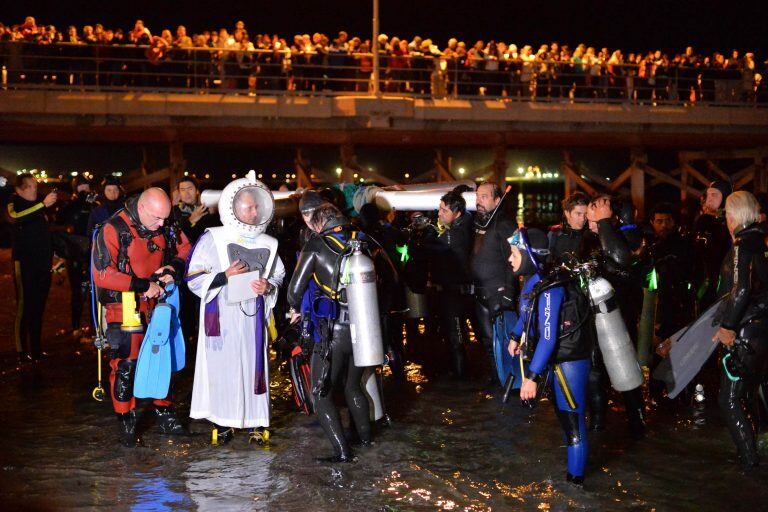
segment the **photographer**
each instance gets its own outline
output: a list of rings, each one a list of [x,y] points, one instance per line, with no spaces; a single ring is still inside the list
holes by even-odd
[[[125,207],[125,202],[124,192],[119,178],[113,175],[109,175],[104,178],[101,184],[104,200],[92,211],[88,221],[87,233],[90,238],[95,228],[104,222],[117,212]]]
[[[19,361],[38,360],[46,355],[41,349],[41,334],[44,312],[51,282],[51,271],[53,251],[47,216],[48,211],[59,199],[55,190],[47,194],[42,201],[38,201],[38,188],[36,178],[31,174],[25,173],[16,176],[15,191],[8,205],[8,213],[14,225],[12,252],[17,303],[16,324],[14,335]]]
[[[179,202],[172,208],[171,217],[174,228],[183,232],[191,244],[195,244],[207,228],[221,225],[218,215],[212,214],[205,205],[201,204],[198,183],[194,177],[186,176],[181,178],[178,184],[178,190]],[[191,337],[198,331],[199,317],[199,298],[192,292],[184,281],[180,286],[182,308],[181,317],[182,328],[187,337]]]
[[[66,228],[66,233],[57,233],[57,238],[62,243],[56,246],[56,253],[66,259],[71,301],[71,326],[74,338],[78,339],[81,332],[80,324],[85,302],[88,296],[89,286],[89,248],[90,242],[88,230],[88,224],[90,216],[95,207],[96,194],[91,191],[89,182],[83,175],[79,175],[72,180],[72,199],[58,211],[58,223]],[[64,246],[62,250],[58,249],[60,245]]]
[[[469,292],[471,281],[469,273],[469,259],[471,248],[471,217],[466,211],[466,203],[461,195],[451,192],[441,197],[438,213],[439,224],[444,228],[435,241],[427,242],[426,247],[431,259],[431,278],[437,289],[438,317],[442,337],[447,344],[450,351],[453,371],[457,378],[466,378],[466,363],[464,326],[466,319],[464,304],[466,296]]]

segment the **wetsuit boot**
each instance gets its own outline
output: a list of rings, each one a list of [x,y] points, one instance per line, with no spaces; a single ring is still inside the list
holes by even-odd
[[[636,440],[642,439],[645,435],[645,406],[641,388],[639,387],[632,390],[628,391],[622,393],[624,400],[631,437]]]
[[[169,435],[189,435],[189,432],[179,420],[175,410],[172,406],[156,406],[155,411],[157,419],[157,424],[162,434]]]
[[[447,335],[450,346],[453,372],[456,378],[461,379],[466,378],[466,359],[463,338],[463,333],[460,322],[461,318],[453,316],[450,320],[450,327]]]
[[[126,413],[117,413],[118,424],[119,428],[119,438],[122,445],[126,447],[134,447],[140,444],[140,440],[136,434],[136,418],[135,411],[132,410]]]
[[[589,411],[590,415],[590,430],[597,432],[605,431],[606,426],[607,394],[603,385],[601,372],[593,370],[590,372],[588,384]]]
[[[750,391],[750,386],[743,377],[738,376],[733,381],[724,371],[721,377],[721,387],[718,400],[733,441],[737,448],[739,461],[746,470],[756,467],[759,463],[756,439],[756,430],[755,419],[745,408],[744,402]],[[747,363],[752,362],[747,359]]]

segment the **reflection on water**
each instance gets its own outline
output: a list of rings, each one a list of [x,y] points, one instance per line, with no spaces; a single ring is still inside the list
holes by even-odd
[[[355,446],[356,463],[337,465],[315,462],[315,458],[329,455],[330,448],[315,418],[296,413],[284,371],[273,370],[273,435],[268,449],[248,445],[245,434],[238,433],[232,443],[218,448],[209,446],[210,424],[197,420],[190,426],[199,436],[178,440],[158,435],[150,404],[142,404],[141,433],[146,446],[132,450],[117,447],[115,419],[109,403],[95,403],[91,398],[93,363],[92,354],[44,363],[2,381],[4,391],[3,420],[0,424],[0,499],[6,511],[24,508],[44,510],[110,508],[140,510],[165,510],[392,511],[429,510],[484,511],[492,510],[553,511],[568,510],[637,511],[763,510],[767,497],[765,468],[744,476],[733,463],[733,446],[718,416],[716,402],[707,402],[705,424],[695,424],[690,409],[655,409],[649,413],[649,437],[636,444],[628,435],[624,414],[616,403],[609,413],[607,431],[589,434],[590,450],[586,491],[565,483],[565,450],[561,430],[550,403],[544,399],[533,412],[521,408],[514,399],[502,406],[499,389],[488,385],[487,355],[477,342],[467,346],[472,375],[468,381],[454,381],[445,376],[446,345],[430,336],[411,338],[403,381],[384,372],[385,403],[394,424],[377,430],[372,447]],[[185,370],[175,389],[180,411],[188,411],[192,373]],[[732,499],[734,489],[738,489],[739,500]]]
[[[517,222],[530,226],[549,226],[561,222],[561,202],[563,198],[562,192],[526,192],[521,190],[517,194],[517,201],[516,218]]]
[[[175,492],[171,483],[165,478],[161,476],[144,473],[136,473],[134,476],[140,480],[132,487],[132,493],[135,497],[135,501],[131,508],[132,511],[158,511],[162,512],[189,508],[192,504],[185,492]]]
[[[266,508],[270,494],[281,492],[281,487],[287,486],[287,479],[271,472],[271,464],[277,455],[270,450],[245,448],[239,445],[232,447],[228,446],[220,450],[211,448],[207,450],[207,456],[192,461],[182,476],[189,496],[200,510],[253,510]]]

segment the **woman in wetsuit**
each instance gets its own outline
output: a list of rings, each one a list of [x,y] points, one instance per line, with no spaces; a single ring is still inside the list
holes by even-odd
[[[521,354],[521,350],[533,355],[520,389],[520,399],[531,403],[543,390],[540,384],[549,382],[550,371],[554,374],[555,411],[563,429],[567,444],[567,481],[582,486],[587,458],[587,445],[585,411],[590,363],[591,344],[586,319],[588,303],[573,281],[544,277],[543,267],[549,253],[547,236],[539,230],[520,228],[509,240],[511,247],[510,263],[516,275],[525,277],[521,295],[519,320],[514,329],[508,349],[513,356]]]

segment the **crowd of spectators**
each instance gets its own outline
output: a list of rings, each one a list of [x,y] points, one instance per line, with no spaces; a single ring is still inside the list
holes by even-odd
[[[109,29],[100,24],[68,27],[63,32],[52,25],[39,25],[31,15],[22,25],[0,25],[1,58],[8,71],[5,81],[58,84],[69,86],[142,86],[208,90],[217,89],[246,93],[291,91],[299,93],[370,92],[373,60],[371,39],[350,36],[342,30],[333,38],[321,33],[295,35],[291,38],[251,32],[241,20],[233,28],[189,33],[184,25],[154,33],[139,19],[131,30]],[[503,98],[572,100],[595,99],[643,102],[768,102],[768,95],[763,78],[767,62],[760,62],[751,51],[698,55],[691,46],[678,55],[659,50],[626,53],[619,49],[599,48],[582,44],[573,47],[555,42],[538,46],[509,44],[501,41],[478,41],[471,45],[452,37],[442,49],[433,40],[415,36],[410,40],[381,34],[378,40],[382,91],[437,97],[484,95]]]

